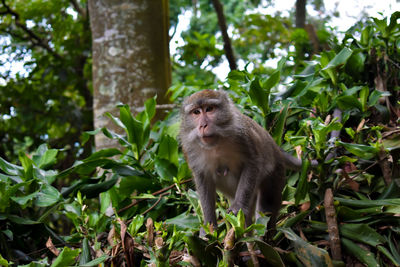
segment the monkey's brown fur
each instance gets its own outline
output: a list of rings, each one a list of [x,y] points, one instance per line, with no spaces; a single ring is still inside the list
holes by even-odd
[[[241,208],[244,213],[247,225],[251,224],[254,212],[271,212],[271,217],[269,227],[273,227],[280,207],[282,198],[281,194],[285,181],[285,167],[298,169],[301,165],[301,161],[290,156],[280,149],[267,131],[250,118],[242,114],[234,105],[225,91],[203,90],[192,95],[185,100],[181,109],[181,125],[179,138],[187,161],[193,173],[203,212],[205,223],[217,224],[215,212],[216,190],[221,192],[231,201],[229,210],[236,214]]]

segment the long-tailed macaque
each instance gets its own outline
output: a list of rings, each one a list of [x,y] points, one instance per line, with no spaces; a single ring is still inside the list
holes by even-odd
[[[230,203],[229,211],[236,214],[241,208],[244,213],[247,225],[251,224],[255,212],[271,212],[269,227],[273,227],[281,204],[282,192],[285,182],[285,167],[298,170],[301,166],[301,161],[283,152],[274,141],[267,131],[250,118],[244,115],[236,108],[225,91],[203,90],[192,95],[185,100],[181,109],[181,125],[179,138],[186,158],[194,177],[197,190],[199,195],[205,223],[210,223],[217,227],[215,210],[216,190],[222,192],[228,199]]]

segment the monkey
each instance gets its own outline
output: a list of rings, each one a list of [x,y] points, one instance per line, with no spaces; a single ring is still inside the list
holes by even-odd
[[[228,211],[236,214],[241,209],[244,213],[246,225],[249,226],[253,220],[253,216],[260,212],[264,213],[269,212],[271,216],[267,228],[274,228],[282,200],[282,191],[285,184],[285,168],[299,170],[302,164],[301,160],[291,156],[282,150],[274,141],[268,132],[256,122],[249,117],[241,113],[235,106],[226,91],[220,90],[213,90],[207,89],[195,93],[184,100],[180,111],[181,123],[178,137],[186,160],[192,172],[199,197],[204,219],[204,224],[211,223],[215,229],[217,225],[215,210],[216,191],[220,192],[229,200],[230,206]],[[204,229],[199,235],[204,234]]]

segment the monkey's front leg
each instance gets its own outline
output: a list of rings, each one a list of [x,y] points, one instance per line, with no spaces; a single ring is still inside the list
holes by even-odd
[[[257,193],[256,187],[257,181],[257,174],[254,170],[256,168],[252,166],[248,166],[242,170],[236,192],[234,200],[229,209],[228,212],[231,211],[236,215],[241,208],[245,216],[247,226],[251,225],[255,206],[255,201]]]
[[[217,228],[217,223],[215,211],[216,191],[215,183],[211,178],[205,177],[205,173],[199,173],[194,175],[197,191],[199,196],[202,209],[204,218],[204,224],[208,223],[212,224],[214,228]],[[200,237],[205,235],[203,228],[200,231]]]

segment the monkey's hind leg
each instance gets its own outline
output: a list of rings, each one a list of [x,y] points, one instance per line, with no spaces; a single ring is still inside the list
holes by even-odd
[[[285,171],[283,167],[281,168],[275,168],[275,171],[269,175],[268,179],[266,179],[261,183],[259,187],[259,191],[257,195],[257,215],[259,212],[271,214],[270,219],[268,223],[267,230],[268,230],[267,235],[268,239],[272,238],[273,234],[275,231],[275,226],[278,214],[281,206],[282,200],[282,191],[285,183],[285,179],[284,175]]]

